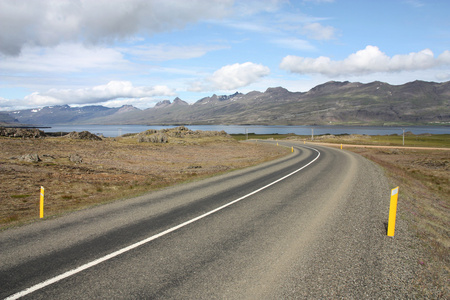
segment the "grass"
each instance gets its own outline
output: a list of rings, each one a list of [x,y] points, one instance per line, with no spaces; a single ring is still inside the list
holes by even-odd
[[[229,137],[212,136],[208,137],[197,136],[193,138],[171,138],[168,144],[138,143],[134,137],[110,138],[99,141],[75,140],[62,137],[56,137],[41,139],[22,139],[0,138],[0,230],[14,226],[39,220],[39,191],[41,186],[45,186],[45,218],[95,205],[139,195],[182,182],[196,180],[235,169],[242,168],[276,158],[288,153],[286,149],[267,145],[240,143]],[[37,153],[43,161],[36,163],[25,163],[16,158],[27,153]],[[82,163],[70,162],[69,156],[76,153],[83,158]]]
[[[450,151],[434,150],[418,150],[404,149],[393,151],[370,148],[350,148],[350,150],[369,158],[383,167],[393,186],[400,186],[400,197],[398,210],[401,217],[406,219],[421,248],[421,256],[417,260],[417,273],[415,285],[424,298],[437,298],[448,299],[450,295],[448,280],[450,272],[450,175]]]
[[[26,194],[24,195],[11,195],[11,198],[18,199],[30,197],[32,195]]]
[[[351,139],[341,139],[341,142],[346,143],[358,144],[369,145],[383,145],[394,146],[417,147],[429,147],[450,148],[450,135],[443,134],[439,135],[413,135],[409,134],[405,135],[404,144],[402,135],[374,136],[362,136]],[[332,143],[335,142],[339,143],[339,139],[323,137],[321,140]]]
[[[301,137],[294,134],[261,134],[249,133],[247,134],[231,134],[232,137],[236,140],[241,141],[249,139],[285,139],[292,136]]]
[[[339,144],[374,145],[381,146],[383,145],[388,146],[422,147],[427,147],[450,148],[450,134],[430,135],[432,134],[415,135],[409,133],[405,134],[404,146],[403,143],[403,135],[379,135],[375,136],[361,135],[349,135],[345,134],[339,135],[331,135],[327,134],[323,135],[317,135],[314,137],[314,141]],[[252,133],[248,133],[248,139],[290,139],[311,141],[311,135],[280,134],[269,134],[259,135]],[[246,134],[231,134],[237,140],[246,140]]]

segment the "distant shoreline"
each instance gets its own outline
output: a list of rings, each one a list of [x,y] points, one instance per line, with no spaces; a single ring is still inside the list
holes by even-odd
[[[22,126],[18,125],[20,126],[6,125],[0,125],[0,127],[9,128],[13,128],[30,129],[37,129],[44,128],[42,129],[51,128],[53,127],[49,126]]]

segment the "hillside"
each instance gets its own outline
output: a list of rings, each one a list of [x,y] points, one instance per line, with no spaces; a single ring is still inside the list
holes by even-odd
[[[49,106],[37,109],[22,110],[9,112],[10,116],[15,118],[19,122],[25,124],[35,124],[39,125],[56,124],[67,124],[83,122],[89,122],[90,119],[107,116],[119,115],[123,113],[129,113],[138,109],[131,106],[123,106],[119,108],[110,108],[102,106],[71,107],[67,105]]]
[[[18,120],[16,119],[12,116],[6,112],[0,112],[0,125],[7,124],[11,124],[18,123]]]
[[[176,124],[247,124],[282,125],[331,124],[356,125],[390,125],[399,124],[420,125],[429,124],[442,125],[450,123],[450,82],[439,83],[416,81],[396,86],[381,82],[374,82],[366,84],[355,82],[336,82],[332,81],[317,86],[305,93],[289,91],[281,87],[269,88],[264,92],[237,93],[227,96],[215,95],[201,99],[190,105],[177,97],[174,101],[167,100],[161,101],[152,108],[142,110],[129,106],[118,108],[108,108],[100,106],[92,106],[73,108],[67,106],[47,107],[37,110],[10,112],[11,115],[21,123],[36,124],[147,124],[151,125]]]

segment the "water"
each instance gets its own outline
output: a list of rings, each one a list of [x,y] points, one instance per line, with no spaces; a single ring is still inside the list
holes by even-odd
[[[270,126],[250,125],[246,126],[242,125],[186,125],[190,130],[219,131],[223,130],[230,134],[243,134],[247,133],[264,134],[286,134],[293,133],[299,135],[315,135],[332,134],[336,135],[341,134],[383,135],[387,135],[396,134],[401,135],[403,130],[412,132],[414,134],[421,134],[425,133],[438,134],[450,134],[450,127],[421,127],[417,126],[403,127],[384,127],[344,126]],[[155,129],[172,128],[177,126],[157,126],[135,125],[51,125],[51,128],[42,128],[46,132],[57,132],[88,131],[95,134],[107,137],[115,137],[129,133],[136,133],[151,129]]]

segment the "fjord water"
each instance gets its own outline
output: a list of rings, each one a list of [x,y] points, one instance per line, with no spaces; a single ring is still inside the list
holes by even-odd
[[[396,134],[401,135],[403,130],[411,132],[414,134],[422,134],[426,133],[435,134],[450,134],[450,127],[433,127],[425,126],[421,127],[417,126],[393,127],[381,126],[377,127],[369,126],[293,126],[273,126],[251,125],[185,125],[191,130],[214,131],[221,131],[223,130],[229,134],[243,134],[247,133],[264,134],[287,134],[292,133],[300,135],[347,134],[376,135],[389,135]],[[51,125],[51,128],[41,128],[46,132],[57,132],[88,131],[95,134],[107,137],[115,137],[129,133],[137,133],[151,129],[157,129],[172,128],[177,126],[157,126],[135,125]]]

